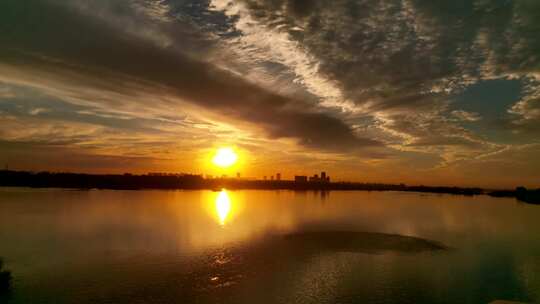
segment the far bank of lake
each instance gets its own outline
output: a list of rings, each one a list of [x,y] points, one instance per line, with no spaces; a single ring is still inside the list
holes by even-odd
[[[395,191],[433,193],[463,195],[469,196],[486,194],[495,197],[513,197],[527,203],[540,204],[540,190],[528,190],[520,186],[514,190],[485,190],[481,188],[452,187],[444,186],[413,186],[402,184],[363,183],[349,182],[323,182],[279,180],[251,180],[236,178],[204,178],[200,175],[184,174],[157,174],[141,175],[125,174],[121,175],[117,174],[100,175],[92,174],[35,172],[0,170],[0,186],[11,187],[58,188],[87,189],[132,190],[157,189],[185,190],[220,190],[224,188],[239,190],[295,190],[302,191],[306,190],[325,191]]]

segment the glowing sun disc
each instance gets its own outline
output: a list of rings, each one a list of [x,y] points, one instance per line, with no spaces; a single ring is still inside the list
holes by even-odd
[[[235,153],[233,149],[229,148],[221,148],[219,149],[218,149],[213,159],[213,163],[218,166],[221,167],[229,167],[235,164],[238,158],[237,154]]]

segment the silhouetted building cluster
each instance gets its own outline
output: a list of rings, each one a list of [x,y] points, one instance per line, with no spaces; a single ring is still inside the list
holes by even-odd
[[[300,183],[310,182],[319,183],[330,183],[330,177],[325,174],[327,173],[323,171],[320,175],[316,174],[308,178],[307,176],[295,176],[295,182]]]
[[[282,179],[281,173],[277,173],[275,176],[273,175],[270,176],[268,180],[268,178],[269,177],[265,176],[263,178],[264,181],[270,180],[271,181],[281,181]]]

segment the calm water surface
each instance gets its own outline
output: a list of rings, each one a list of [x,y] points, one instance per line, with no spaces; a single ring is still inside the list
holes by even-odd
[[[0,254],[15,277],[12,293],[0,297],[0,303],[329,303],[488,303],[497,299],[531,302],[540,301],[540,206],[521,204],[512,199],[390,192],[333,192],[329,193],[276,191],[84,191],[17,189],[0,188]]]

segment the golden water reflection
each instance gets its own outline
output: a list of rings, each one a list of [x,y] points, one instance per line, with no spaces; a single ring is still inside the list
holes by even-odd
[[[226,221],[230,214],[232,208],[231,201],[227,192],[224,188],[217,196],[215,200],[215,211],[217,215],[219,221],[222,226],[225,225]]]
[[[21,281],[33,284],[19,284],[10,296],[16,302],[57,302],[59,296],[67,302],[85,302],[76,297],[103,298],[103,288],[113,291],[115,303],[132,303],[141,298],[151,297],[157,302],[169,302],[171,298],[186,303],[194,298],[203,303],[240,303],[267,302],[329,302],[333,299],[357,299],[362,297],[383,303],[398,302],[406,297],[420,297],[428,302],[484,302],[501,296],[521,300],[536,300],[530,295],[540,295],[540,262],[537,257],[540,250],[540,226],[538,206],[518,204],[512,199],[477,196],[471,197],[393,192],[333,192],[323,200],[319,193],[284,191],[77,191],[22,189],[0,189],[0,251]],[[322,246],[273,237],[306,232],[371,232],[418,237],[439,242],[453,248],[446,253],[413,255],[387,251],[377,254],[325,251]],[[122,282],[122,284],[87,286],[104,264],[115,269],[108,283]],[[70,276],[69,283],[48,279],[57,269],[62,264],[62,272]],[[374,293],[355,286],[378,286],[391,292]],[[428,286],[428,293],[417,294],[419,286]],[[146,282],[148,277],[152,278],[151,286],[138,291]],[[496,278],[487,269],[494,269],[501,275]],[[478,293],[478,281],[484,292]],[[335,238],[324,238],[332,244]],[[63,240],[51,245],[51,240]],[[412,278],[414,284],[406,284]]]

